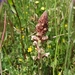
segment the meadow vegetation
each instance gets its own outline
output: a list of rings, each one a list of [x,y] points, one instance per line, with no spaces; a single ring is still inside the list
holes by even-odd
[[[6,2],[3,2],[2,7],[0,5],[0,61],[1,63],[0,70],[2,73],[2,75],[75,75],[75,13],[75,4],[74,0],[6,0]],[[46,36],[48,36],[48,39],[42,43],[39,39],[37,46],[34,46],[34,40],[32,40],[32,36],[36,35],[36,25],[38,24],[38,20],[43,13],[45,11],[46,11],[48,15],[48,30],[45,35]],[[42,50],[40,51],[41,57],[38,58],[39,54],[39,53],[38,49]],[[5,25],[6,25],[5,30],[5,32],[4,32],[3,27]],[[3,31],[5,35],[4,34],[4,39],[2,39],[3,33]],[[1,69],[2,67],[2,71]]]

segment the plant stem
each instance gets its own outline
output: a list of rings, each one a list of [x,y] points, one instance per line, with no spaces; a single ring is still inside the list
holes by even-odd
[[[72,19],[73,6],[73,1],[70,6],[69,14],[68,25],[68,45],[66,53],[65,64],[65,71],[64,75],[68,75],[68,70],[70,66],[70,62],[71,52],[71,31]]]
[[[54,62],[53,71],[53,75],[55,75],[55,70],[57,63],[57,57],[58,45],[58,37],[56,37],[55,42],[56,40],[56,46],[55,53]],[[57,29],[56,16],[56,0],[55,1],[55,6],[54,7],[55,11],[54,15],[55,13],[55,35],[57,36]]]
[[[0,49],[0,75],[2,75],[2,69],[1,58],[1,47]]]
[[[38,74],[41,75],[42,75],[42,59],[43,58],[39,59],[38,64]]]

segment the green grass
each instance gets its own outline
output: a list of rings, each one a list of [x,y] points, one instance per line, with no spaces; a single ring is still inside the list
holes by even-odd
[[[74,15],[75,9],[71,8],[71,5],[70,7],[72,1],[68,0],[47,0],[41,1],[43,0],[37,0],[39,2],[36,2],[36,0],[8,0],[10,2],[4,4],[1,11],[0,16],[1,14],[1,19],[0,24],[3,24],[4,18],[4,13],[6,10],[7,18],[7,25],[6,29],[5,38],[3,42],[3,44],[1,48],[1,53],[2,71],[2,75],[75,75],[75,46],[74,48],[75,43],[74,32],[75,32],[74,27],[74,19],[75,13]],[[42,44],[42,48],[44,49],[44,53],[48,53],[50,54],[47,58],[43,58],[39,60],[33,60],[33,57],[37,57],[37,53],[38,54],[35,48],[35,46],[33,46],[33,41],[31,40],[31,36],[34,35],[35,35],[35,28],[38,20],[41,15],[45,10],[48,11],[48,31],[46,35],[48,36],[48,40]],[[1,40],[2,28],[4,27],[0,26],[0,38]],[[28,52],[28,48],[30,48],[32,49],[31,52]]]

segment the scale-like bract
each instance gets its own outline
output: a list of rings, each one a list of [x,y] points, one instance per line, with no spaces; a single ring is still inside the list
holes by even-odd
[[[36,28],[37,36],[41,36],[45,34],[47,32],[48,28],[48,15],[46,10],[41,16],[38,21],[38,25],[37,23]]]

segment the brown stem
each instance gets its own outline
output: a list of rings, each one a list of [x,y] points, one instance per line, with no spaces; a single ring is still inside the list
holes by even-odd
[[[2,43],[3,43],[6,30],[6,12],[5,10],[4,21],[4,28],[2,34],[0,45],[0,75],[2,75],[2,70],[1,57],[1,53]]]
[[[2,44],[4,40],[4,36],[6,31],[6,12],[5,10],[4,22],[4,28],[2,34],[0,45],[0,49],[2,46]]]

